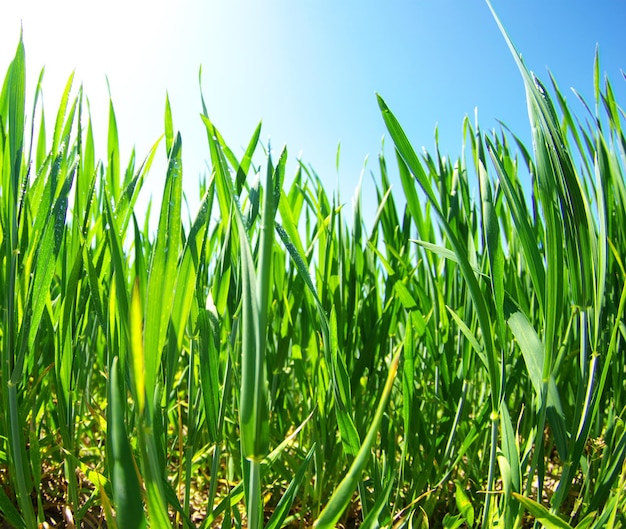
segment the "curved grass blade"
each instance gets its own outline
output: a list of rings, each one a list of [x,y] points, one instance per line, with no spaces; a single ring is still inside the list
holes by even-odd
[[[292,505],[296,495],[306,475],[306,471],[315,451],[315,445],[313,445],[304,460],[294,477],[285,491],[266,525],[266,529],[280,529]]]
[[[520,494],[516,493],[512,493],[512,496],[547,529],[572,529],[572,527],[566,522],[535,501]]]
[[[475,306],[479,323],[483,336],[485,353],[488,361],[488,372],[490,379],[493,409],[498,411],[501,389],[501,383],[498,357],[495,353],[489,313],[485,299],[464,248],[440,208],[439,203],[429,180],[403,129],[380,95],[376,95],[387,128],[395,144],[399,161],[410,170],[400,174],[407,174],[403,179],[403,188],[407,194],[407,204],[410,209],[419,211],[420,207],[411,176],[415,178],[427,196],[439,220],[440,224],[452,246],[464,278],[468,285],[469,291]]]
[[[0,487],[0,512],[4,517],[4,521],[16,529],[26,529],[26,525],[22,517],[17,509],[7,495],[3,487]]]
[[[314,524],[315,529],[331,529],[335,527],[342,514],[348,505],[368,460],[376,438],[378,431],[393,385],[397,371],[402,349],[400,348],[394,357],[390,366],[387,379],[374,417],[357,455],[346,475],[338,486]]]
[[[582,185],[575,170],[573,162],[567,149],[553,105],[547,91],[538,78],[529,72],[521,57],[497,16],[490,2],[486,1],[517,64],[525,84],[530,119],[533,130],[537,174],[544,207],[549,207],[548,203],[552,197],[558,198],[559,215],[546,215],[549,232],[552,220],[556,224],[552,229],[560,232],[554,234],[565,247],[573,302],[582,308],[589,307],[593,298],[594,249],[595,243],[589,205],[583,194]],[[548,266],[548,274],[553,267]]]
[[[389,505],[389,497],[394,484],[394,479],[389,479],[389,481],[380,495],[378,495],[374,504],[360,526],[361,529],[376,529],[381,528],[379,518],[383,509]]]
[[[426,194],[444,232],[457,257],[461,273],[466,283],[475,309],[483,340],[490,386],[491,406],[491,447],[489,459],[489,471],[487,481],[487,489],[492,490],[495,479],[495,471],[497,451],[498,424],[498,414],[504,389],[500,366],[500,359],[495,350],[491,319],[486,300],[467,255],[467,248],[461,242],[441,208],[427,175],[401,126],[380,95],[377,94],[378,103],[387,128],[394,142],[399,166],[404,168],[400,173],[409,206],[415,214],[420,215],[420,206],[417,200],[413,179],[417,180],[422,189]],[[483,515],[483,526],[486,526],[490,512],[492,495],[487,493]]]

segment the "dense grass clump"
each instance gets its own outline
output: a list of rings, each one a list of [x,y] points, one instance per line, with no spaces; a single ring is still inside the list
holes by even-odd
[[[626,523],[626,412],[625,303],[626,207],[624,114],[595,62],[595,110],[575,117],[553,79],[551,91],[527,70],[509,41],[525,83],[533,140],[532,150],[507,131],[486,133],[466,119],[463,124],[466,152],[454,162],[436,152],[418,156],[383,98],[377,99],[395,151],[394,170],[381,154],[375,181],[379,210],[365,223],[358,190],[350,223],[337,196],[328,194],[316,173],[302,164],[286,179],[287,150],[275,158],[261,153],[259,125],[242,156],[230,150],[201,103],[212,173],[199,184],[200,209],[188,223],[182,209],[182,144],[166,100],[164,144],[169,162],[156,235],[133,208],[157,151],[157,144],[140,164],[133,155],[122,170],[113,104],[110,113],[106,159],[97,161],[90,118],[82,91],[68,81],[50,134],[39,108],[40,78],[30,119],[26,121],[24,45],[20,42],[0,93],[0,390],[0,520],[3,526],[28,529],[50,524],[72,527],[315,527],[528,527],[536,520],[548,527],[623,527]],[[389,183],[396,170],[407,205],[399,209]]]

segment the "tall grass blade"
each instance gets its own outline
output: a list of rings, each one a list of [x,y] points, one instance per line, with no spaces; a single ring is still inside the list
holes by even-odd
[[[18,339],[19,319],[17,301],[17,279],[19,250],[18,231],[18,214],[24,143],[25,113],[25,51],[21,35],[14,58],[11,63],[7,77],[7,88],[3,87],[3,98],[7,107],[2,113],[8,117],[8,134],[3,146],[2,187],[3,215],[1,222],[3,229],[3,244],[5,251],[4,261],[6,268],[3,275],[5,279],[4,289],[2,347],[2,391],[5,413],[7,441],[10,459],[10,466],[16,490],[17,499],[26,527],[34,528],[36,524],[35,514],[30,498],[32,487],[31,473],[28,462],[18,403],[18,385],[21,381],[24,356],[18,349]],[[1,138],[5,138],[3,129]]]
[[[408,207],[418,213],[420,208],[414,188],[413,178],[417,181],[429,200],[444,232],[456,255],[462,275],[467,285],[476,313],[482,335],[490,387],[492,412],[490,417],[491,423],[491,445],[487,483],[488,490],[492,490],[495,479],[495,474],[498,426],[498,415],[503,392],[500,359],[495,350],[490,315],[485,297],[481,289],[469,259],[467,249],[460,241],[441,208],[426,174],[406,135],[395,116],[391,112],[382,98],[377,94],[379,106],[387,128],[395,144],[399,166],[408,170],[400,171],[403,187],[407,195]],[[487,494],[483,516],[483,527],[485,527],[490,516],[491,494]]]
[[[467,282],[470,293],[475,304],[478,318],[483,335],[484,345],[488,363],[488,369],[492,390],[492,399],[495,409],[497,409],[500,397],[500,374],[498,366],[499,360],[495,353],[489,315],[485,299],[480,288],[465,250],[450,226],[444,214],[441,210],[433,189],[421,164],[402,128],[381,97],[377,95],[379,105],[387,128],[396,146],[396,151],[400,160],[406,165],[412,175],[418,182],[427,196],[434,209],[455,253],[464,278]],[[411,190],[411,199],[407,197],[408,206],[418,211],[420,206],[415,193]],[[412,182],[405,178],[402,183],[405,191],[415,189]]]
[[[145,370],[145,379],[149,414],[154,413],[155,405],[154,399],[163,351],[165,346],[176,282],[181,234],[182,165],[181,157],[182,141],[179,133],[174,142],[169,160],[156,240],[150,263],[147,289],[146,294],[144,338]],[[160,310],[154,310],[157,306]]]

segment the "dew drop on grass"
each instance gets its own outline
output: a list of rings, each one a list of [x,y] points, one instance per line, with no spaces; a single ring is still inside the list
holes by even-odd
[[[54,228],[54,236],[55,246],[60,246],[63,237],[65,225],[65,216],[67,204],[67,200],[63,200],[61,204],[57,213],[57,217],[55,220],[53,230]]]

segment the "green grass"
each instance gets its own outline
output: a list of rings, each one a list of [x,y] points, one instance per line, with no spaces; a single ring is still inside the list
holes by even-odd
[[[547,527],[622,527],[626,525],[626,398],[625,373],[626,137],[622,128],[624,117],[608,80],[600,78],[599,56],[594,65],[595,100],[576,116],[552,78],[549,87],[529,72],[502,28],[525,84],[533,141],[531,150],[509,130],[486,133],[468,119],[461,124],[465,148],[458,159],[445,158],[437,149],[418,157],[395,115],[380,95],[377,100],[392,142],[393,164],[381,153],[374,181],[379,206],[373,218],[363,218],[358,185],[350,220],[338,194],[329,194],[314,170],[300,163],[294,175],[286,174],[288,151],[273,159],[260,143],[260,124],[241,155],[230,149],[201,103],[211,174],[199,183],[200,208],[194,216],[183,210],[182,142],[169,101],[165,102],[164,134],[143,160],[120,161],[115,109],[110,102],[106,157],[98,161],[86,96],[68,80],[51,131],[38,105],[42,79],[37,84],[32,110],[26,108],[24,46],[20,41],[0,93],[0,387],[0,521],[14,528],[36,528],[45,521],[85,527],[295,527],[531,527],[535,521]],[[156,233],[151,233],[147,219],[136,217],[135,202],[162,142],[169,161]],[[391,190],[392,179],[401,181],[402,201]]]

